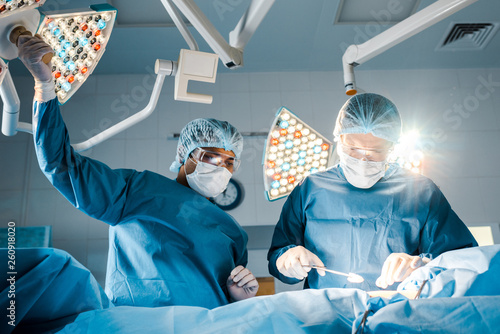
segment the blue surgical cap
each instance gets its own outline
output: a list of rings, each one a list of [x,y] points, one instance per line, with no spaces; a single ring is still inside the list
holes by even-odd
[[[380,95],[371,93],[356,94],[348,100],[340,110],[333,133],[336,141],[337,141],[340,135],[347,134],[365,134],[370,133],[375,136],[389,141],[394,143],[398,141],[401,133],[402,124],[400,115],[395,105],[388,99]]]
[[[180,168],[186,161],[192,151],[199,147],[212,147],[221,148],[227,151],[232,151],[236,158],[240,158],[243,147],[243,138],[236,128],[227,122],[209,118],[207,119],[196,119],[188,123],[181,131],[177,148],[177,152],[175,160],[170,167],[170,171],[174,172],[178,172]]]

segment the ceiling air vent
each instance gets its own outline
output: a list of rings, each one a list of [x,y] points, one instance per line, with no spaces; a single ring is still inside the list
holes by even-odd
[[[448,51],[482,50],[486,47],[498,29],[499,25],[498,23],[452,23],[447,33],[441,43],[438,45],[437,50]]]

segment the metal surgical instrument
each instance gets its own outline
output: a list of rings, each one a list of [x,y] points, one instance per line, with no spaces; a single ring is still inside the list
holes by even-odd
[[[345,273],[329,269],[323,266],[311,265],[303,265],[303,267],[313,268],[314,269],[318,270],[322,270],[330,273],[339,275],[346,276],[349,282],[354,283],[361,283],[365,280],[364,279],[363,277],[357,274],[353,273]]]

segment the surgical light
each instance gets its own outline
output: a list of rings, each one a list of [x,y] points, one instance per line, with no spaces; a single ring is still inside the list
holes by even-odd
[[[54,78],[56,94],[60,104],[66,103],[92,73],[103,54],[110,37],[116,16],[116,10],[108,5],[95,5],[84,11],[69,13],[56,13],[46,14],[36,32],[41,35],[45,42],[51,46],[54,51],[54,57],[52,61],[52,73]]]
[[[326,170],[329,165],[332,153],[332,142],[327,139],[301,120],[293,113],[285,107],[280,107],[273,122],[266,141],[263,160],[265,193],[268,200],[272,201],[284,197],[288,196],[298,183],[306,177],[311,174]]]
[[[42,61],[52,66],[52,72],[56,86],[55,90],[60,104],[64,104],[78,89],[93,71],[105,50],[116,16],[116,9],[106,4],[100,5],[93,5],[88,9],[74,12],[42,13],[38,7],[46,1],[16,0],[0,0],[0,56],[3,60],[1,65],[3,81],[0,87],[0,95],[3,101],[2,122],[2,133],[7,136],[13,136],[19,131],[32,133],[32,125],[24,122],[19,122],[20,101],[13,81],[5,62],[18,58],[19,51],[17,45],[18,38],[22,35],[31,35],[38,33],[54,49],[42,57]],[[94,145],[99,141],[93,140]]]
[[[41,6],[45,3],[45,0],[0,0],[0,19],[14,13],[18,13],[24,10],[31,9]]]
[[[116,15],[116,9],[106,4],[100,5],[92,5],[89,9],[79,10],[72,12],[60,12],[44,13],[35,7],[42,5],[46,1],[18,0],[5,1],[0,0],[0,8],[9,8],[9,15],[0,12],[0,57],[10,61],[18,57],[17,38],[21,35],[26,34],[31,35],[35,33],[39,34],[45,42],[51,46],[54,52],[51,65],[56,88],[55,88],[59,103],[64,104],[74,94],[90,75],[103,55],[113,27]],[[44,62],[49,63],[50,59],[43,57]]]
[[[419,133],[415,131],[410,132],[402,135],[399,143],[395,145],[394,149],[389,156],[388,159],[389,162],[398,164],[400,166],[410,170],[416,173],[423,174],[423,164],[424,156],[423,152],[419,148]]]

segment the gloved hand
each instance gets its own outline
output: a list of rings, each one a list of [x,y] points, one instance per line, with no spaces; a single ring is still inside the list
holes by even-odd
[[[412,256],[408,254],[404,253],[391,253],[387,258],[384,263],[381,273],[381,275],[376,281],[376,285],[381,288],[385,289],[396,282],[401,282],[405,279],[414,271],[418,268],[430,262],[430,259],[426,258],[422,258],[418,256]]]
[[[323,262],[314,254],[302,246],[295,246],[297,247],[290,248],[277,259],[276,264],[277,268],[281,274],[285,276],[294,278],[302,280],[304,278],[308,276],[308,272],[313,268],[308,267],[304,267],[304,265],[309,265],[324,266]],[[324,270],[317,269],[319,275],[324,276],[325,274]]]
[[[41,37],[37,35],[33,36],[25,35],[21,35],[18,40],[18,44],[19,58],[37,81],[42,82],[48,82],[53,80],[50,66],[41,61],[43,56],[48,53],[54,53],[51,47],[43,41]]]
[[[254,297],[258,291],[259,285],[254,275],[246,268],[240,265],[232,270],[227,280],[227,285],[230,296],[233,301],[238,301],[252,297]]]

